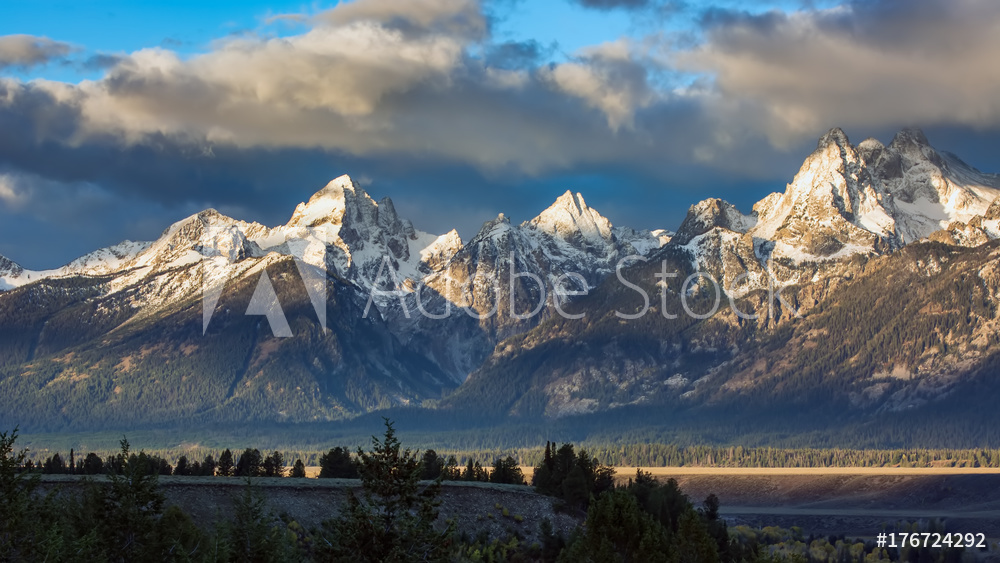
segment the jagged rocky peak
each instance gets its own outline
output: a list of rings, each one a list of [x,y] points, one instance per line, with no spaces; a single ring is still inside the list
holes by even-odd
[[[421,262],[425,264],[429,271],[437,271],[449,260],[453,258],[463,247],[463,243],[457,230],[454,229],[438,237],[429,245],[422,249],[420,253]]]
[[[817,150],[822,150],[831,145],[834,145],[840,147],[851,147],[849,139],[845,132],[840,127],[834,127],[822,136],[820,138],[817,146]]]
[[[539,231],[570,241],[580,239],[592,243],[606,242],[611,240],[612,234],[612,226],[609,220],[602,216],[595,210],[587,206],[582,194],[568,191],[562,195],[548,208],[527,224]]]
[[[377,205],[362,187],[349,176],[345,174],[331,181],[324,187],[313,195],[307,202],[301,203],[297,206],[288,224],[289,227],[312,227],[327,223],[340,224],[346,220],[375,222],[377,218]]]
[[[613,231],[616,242],[622,247],[622,251],[627,255],[639,254],[642,255],[648,255],[671,242],[676,233],[665,229],[658,229],[651,231],[647,231],[639,230],[628,227],[614,227]]]
[[[984,218],[988,220],[1000,220],[1000,197],[997,197],[991,204],[984,215]]]
[[[379,227],[388,234],[393,235],[402,235],[410,239],[416,239],[416,231],[410,221],[399,217],[392,201],[389,197],[385,197],[377,203],[376,212],[376,220]]]
[[[947,169],[948,165],[946,161],[930,144],[923,131],[917,128],[906,128],[896,134],[888,147],[893,154],[901,157],[901,167],[904,169],[927,161],[934,166],[940,168]]]
[[[247,237],[254,233],[264,230],[264,226],[254,223],[245,223],[224,215],[213,209],[208,209],[172,224],[160,237],[139,254],[136,266],[150,266],[170,264],[175,265],[185,264],[196,260],[203,256],[225,256],[231,263],[250,257],[263,255],[261,248]]]
[[[717,227],[740,233],[745,233],[756,224],[756,215],[743,215],[735,206],[724,200],[717,198],[710,198],[691,206],[685,218],[672,239],[679,244],[686,244],[696,237],[705,233]]]
[[[921,129],[913,127],[908,127],[899,131],[894,137],[889,146],[900,152],[916,147],[930,147],[929,141]]]
[[[6,275],[19,276],[24,270],[20,265],[0,254],[0,275]]]
[[[886,146],[879,140],[872,137],[868,137],[857,145],[856,149],[866,163],[871,164],[875,162],[879,159],[886,149]]]
[[[485,239],[496,238],[510,231],[511,227],[510,219],[503,213],[499,213],[497,217],[491,220],[485,222],[473,240],[481,240]]]

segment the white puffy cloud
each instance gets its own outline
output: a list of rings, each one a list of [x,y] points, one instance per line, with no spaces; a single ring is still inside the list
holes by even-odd
[[[543,72],[561,91],[584,100],[590,106],[604,112],[610,129],[617,131],[622,127],[633,128],[635,112],[650,105],[657,97],[647,81],[647,66],[634,56],[627,41],[621,40],[599,45],[582,50],[574,61],[556,65]]]
[[[17,210],[21,208],[27,197],[21,188],[17,185],[15,176],[8,174],[0,174],[0,200],[7,209],[12,210]]]
[[[761,177],[771,174],[766,152],[798,146],[833,126],[873,129],[903,125],[963,124],[989,128],[1000,124],[1000,69],[991,60],[1000,50],[1000,35],[989,31],[1000,24],[1000,4],[983,0],[880,0],[825,10],[776,11],[761,15],[716,10],[703,16],[703,40],[693,45],[665,34],[639,39],[625,38],[584,49],[556,64],[538,43],[494,43],[483,7],[474,0],[357,0],[302,19],[312,27],[293,37],[244,36],[217,41],[208,52],[187,58],[165,49],[147,49],[120,57],[101,80],[72,84],[0,80],[0,151],[6,134],[13,154],[21,138],[85,148],[92,143],[159,147],[169,143],[179,153],[211,156],[222,145],[244,149],[304,149],[368,158],[404,157],[468,166],[492,173],[542,174],[582,166],[633,167],[650,176],[669,177],[676,166],[693,162]]]
[[[317,20],[339,26],[362,22],[372,23],[412,33],[441,33],[456,37],[475,39],[484,37],[487,32],[487,23],[479,3],[474,0],[409,0],[402,2],[395,0],[357,0],[349,3],[342,3],[318,16]]]
[[[26,68],[47,63],[52,60],[67,56],[74,49],[69,44],[52,40],[48,38],[22,34],[0,36],[0,70],[9,67],[17,67]]]
[[[676,63],[687,70],[711,75],[721,101],[755,106],[768,118],[762,123],[774,143],[783,145],[832,127],[892,127],[905,124],[992,127],[1000,126],[1000,66],[995,62],[1000,51],[1000,3],[990,0],[883,0],[875,2],[853,2],[829,10],[806,10],[789,13],[775,11],[756,16],[735,12],[710,12],[706,18],[707,39],[691,51],[676,53]]]
[[[407,154],[494,170],[513,168],[516,172],[533,174],[581,163],[613,162],[637,149],[615,131],[634,128],[635,112],[651,105],[655,95],[646,80],[647,71],[624,40],[581,51],[573,61],[552,67],[525,66],[541,49],[533,48],[512,68],[508,57],[477,57],[488,32],[481,6],[472,0],[420,0],[404,3],[381,0],[359,0],[311,17],[313,27],[298,36],[274,38],[253,36],[219,40],[209,52],[186,58],[163,48],[145,49],[119,58],[102,79],[74,85],[41,81],[26,84],[7,82],[7,98],[38,96],[78,114],[71,134],[57,139],[81,147],[92,140],[113,137],[126,144],[140,144],[164,136],[187,141],[198,151],[218,142],[239,147],[318,148],[358,156]],[[608,146],[610,137],[620,141],[616,147]],[[493,59],[506,61],[494,67]]]

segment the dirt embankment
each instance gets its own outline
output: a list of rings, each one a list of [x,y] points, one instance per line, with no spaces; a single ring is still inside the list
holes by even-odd
[[[1000,474],[949,472],[879,474],[872,472],[823,474],[819,473],[743,474],[728,472],[724,474],[694,473],[672,475],[662,472],[658,478],[675,478],[681,489],[697,504],[713,492],[720,500],[722,513],[730,522],[757,525],[800,526],[809,533],[870,536],[900,521],[911,522],[937,520],[944,523],[947,530],[957,532],[982,532],[993,538],[1000,537]]]
[[[484,531],[492,538],[502,538],[514,532],[529,543],[537,541],[542,520],[548,518],[556,529],[567,535],[583,520],[583,514],[573,515],[555,511],[553,498],[537,494],[530,487],[481,483],[447,482],[442,486],[440,520],[455,519],[459,532],[475,537]],[[307,528],[320,525],[323,521],[337,516],[346,504],[350,490],[360,494],[360,482],[356,480],[324,479],[261,478],[254,480],[266,497],[270,510],[276,515],[286,514]],[[233,500],[244,492],[247,483],[241,478],[211,477],[171,477],[159,477],[159,482],[168,504],[178,505],[199,522],[213,523],[231,517]],[[42,477],[44,487],[62,486],[70,489],[80,487],[77,476],[47,475]]]

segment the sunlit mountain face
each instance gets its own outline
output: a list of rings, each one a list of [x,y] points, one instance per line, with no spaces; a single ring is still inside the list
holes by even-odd
[[[995,249],[1000,232],[996,34],[1000,6],[983,1],[763,3],[556,0],[526,3],[467,0],[355,1],[326,4],[216,3],[209,7],[31,4],[5,9],[0,36],[0,422],[45,429],[231,424],[328,423],[402,409],[461,427],[478,416],[497,422],[581,419],[663,428],[712,420],[733,427],[807,420],[855,435],[872,420],[962,421],[949,431],[974,442],[983,432],[969,418],[992,399],[996,312]]]

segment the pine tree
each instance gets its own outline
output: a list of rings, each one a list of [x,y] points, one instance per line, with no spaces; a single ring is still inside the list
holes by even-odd
[[[345,514],[325,525],[333,536],[328,542],[331,557],[362,561],[391,563],[409,561],[446,561],[454,527],[453,522],[444,530],[434,529],[438,513],[441,478],[421,490],[420,482],[422,467],[415,454],[408,449],[402,450],[391,421],[384,419],[386,429],[382,441],[372,436],[372,449],[369,453],[358,448],[359,468],[364,496],[360,499],[351,493]]]
[[[305,478],[306,476],[305,468],[304,464],[301,459],[297,459],[291,471],[290,478]]]
[[[284,477],[284,458],[282,453],[275,451],[263,461],[262,467],[263,475],[267,477]]]
[[[649,515],[640,509],[633,495],[625,491],[612,491],[607,493],[590,506],[583,530],[558,557],[559,562],[600,563],[618,561],[660,563],[677,563],[681,560],[672,552],[666,530]],[[695,563],[702,560],[683,560],[683,563]]]
[[[206,476],[213,476],[216,470],[217,464],[213,457],[210,454],[205,457],[203,462],[201,464],[199,475]]]
[[[264,471],[263,464],[264,460],[261,452],[257,449],[247,448],[240,456],[236,464],[235,475],[242,477],[258,477],[263,475]]]
[[[432,448],[425,451],[425,452],[421,461],[422,467],[422,478],[426,480],[433,480],[441,476],[444,469],[444,460],[438,456]]]
[[[233,500],[233,522],[229,525],[227,535],[230,561],[234,563],[248,561],[264,563],[277,563],[291,560],[291,549],[277,519],[268,512],[266,497],[248,476],[242,495]]]
[[[445,480],[459,480],[461,477],[461,471],[459,468],[456,456],[452,455],[448,459],[443,474]]]
[[[12,431],[0,433],[0,561],[16,561],[23,557],[27,560],[33,554],[36,532],[32,508],[36,501],[35,492],[39,484],[40,478],[37,474],[29,475],[24,469],[28,449],[23,449],[15,453],[14,447],[18,434],[18,427]]]
[[[142,451],[137,455],[130,452],[129,442],[123,437],[120,443],[121,447],[122,473],[109,475],[109,482],[104,491],[105,512],[98,522],[99,536],[108,546],[109,551],[120,561],[143,561],[151,559],[150,547],[155,543],[156,524],[166,499],[158,486],[158,465]]]
[[[234,476],[235,472],[235,468],[233,455],[230,449],[226,449],[220,456],[219,462],[216,470],[218,475],[226,477]]]
[[[523,474],[516,460],[511,455],[503,459],[497,458],[494,463],[493,468],[489,476],[489,482],[498,483],[525,485],[525,480]]]
[[[356,465],[349,452],[346,448],[336,447],[320,457],[320,471],[319,478],[358,478],[358,473]]]
[[[191,470],[189,466],[186,456],[183,455],[178,458],[177,463],[172,474],[180,476],[186,476],[191,474]]]
[[[66,473],[66,467],[65,463],[58,452],[45,460],[43,467],[43,473],[50,474],[62,474]]]
[[[104,464],[100,457],[92,452],[87,454],[83,461],[82,472],[87,475],[96,475],[104,472]]]

